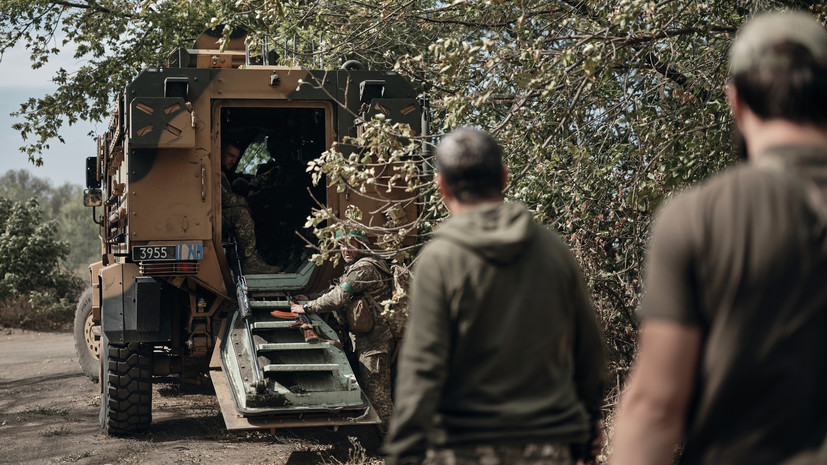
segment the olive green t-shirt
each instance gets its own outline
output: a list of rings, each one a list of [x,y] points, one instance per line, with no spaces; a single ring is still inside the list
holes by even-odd
[[[694,394],[688,413],[685,446],[681,464],[827,464],[827,291],[827,157],[827,149],[786,146],[767,151],[756,161],[731,169],[702,186],[677,196],[662,209],[656,220],[648,259],[646,289],[640,312],[643,319],[666,319],[701,329],[703,337]]]

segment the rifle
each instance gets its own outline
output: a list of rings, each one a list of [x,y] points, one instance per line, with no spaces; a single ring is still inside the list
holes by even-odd
[[[304,336],[305,342],[310,343],[318,343],[321,339],[315,331],[309,317],[305,314],[301,314],[276,310],[274,310],[270,314],[278,318],[295,319],[295,322],[289,326],[292,327],[299,327]]]
[[[254,365],[253,369],[255,378],[254,382],[250,384],[255,388],[258,393],[266,391],[266,381],[263,376],[261,368],[258,361],[256,346],[251,325],[251,320],[253,317],[250,307],[247,295],[247,288],[245,276],[238,276],[236,292],[239,308],[244,322],[250,348]]]

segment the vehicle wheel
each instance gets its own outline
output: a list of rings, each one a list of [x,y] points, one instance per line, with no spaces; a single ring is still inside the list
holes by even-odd
[[[152,354],[153,346],[149,344],[134,343],[124,344],[109,343],[108,338],[102,332],[101,341],[103,363],[100,423],[107,435],[126,435],[146,430],[151,425],[152,371]]]
[[[100,326],[93,323],[92,316],[92,288],[88,287],[81,295],[78,302],[75,314],[74,323],[74,342],[76,351],[81,368],[88,378],[95,382],[99,381],[100,367]]]

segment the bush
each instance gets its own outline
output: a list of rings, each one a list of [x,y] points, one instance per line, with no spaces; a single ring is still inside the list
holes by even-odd
[[[41,222],[42,212],[36,199],[23,202],[16,202],[0,196],[0,325],[21,327],[40,330],[51,329],[62,329],[71,324],[75,302],[82,288],[82,280],[61,266],[61,262],[69,255],[70,249],[67,242],[57,240],[58,225],[56,221]]]
[[[101,244],[98,235],[98,227],[91,219],[90,210],[81,203],[83,187],[66,183],[56,187],[47,179],[34,176],[25,170],[11,170],[0,176],[0,196],[10,200],[24,203],[33,197],[39,202],[43,220],[57,220],[59,228],[56,238],[69,244],[70,252],[61,264],[83,278],[87,277],[89,264],[100,259]]]
[[[60,299],[34,290],[31,294],[0,299],[0,327],[14,327],[40,331],[61,331],[71,329],[76,302],[74,298],[66,297]]]

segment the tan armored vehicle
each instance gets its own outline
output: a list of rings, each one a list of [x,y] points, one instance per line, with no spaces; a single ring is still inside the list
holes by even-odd
[[[83,371],[101,384],[101,423],[107,434],[126,434],[147,429],[151,423],[153,380],[173,377],[185,382],[213,382],[228,429],[378,423],[332,328],[315,314],[299,323],[270,316],[272,310],[289,308],[290,296],[324,290],[337,271],[332,265],[316,266],[308,260],[312,251],[301,236],[313,240],[303,226],[317,201],[337,214],[353,203],[362,209],[366,220],[381,225],[383,198],[411,195],[400,189],[359,194],[312,184],[306,164],[346,136],[357,136],[360,122],[380,113],[392,121],[407,123],[420,134],[423,111],[409,82],[393,72],[367,71],[356,65],[328,72],[267,65],[272,53],[267,51],[253,64],[240,33],[224,52],[218,49],[216,36],[205,32],[191,49],[176,49],[165,66],[146,69],[124,90],[106,133],[99,138],[97,155],[87,160],[87,188],[84,199],[100,226],[102,258],[90,266],[90,288],[81,296],[75,321],[76,344]],[[246,169],[247,179],[263,172],[278,174],[260,177],[255,194],[247,197],[260,258],[279,271],[266,274],[244,274],[236,236],[222,230],[221,151],[227,140],[245,140],[246,150],[241,159],[259,161]],[[412,222],[417,214],[412,201],[404,212]]]

